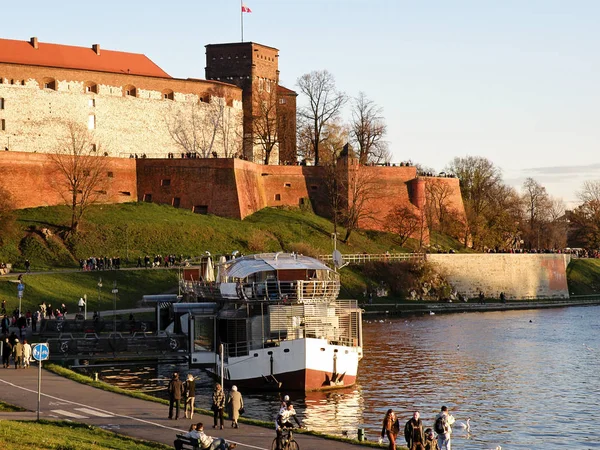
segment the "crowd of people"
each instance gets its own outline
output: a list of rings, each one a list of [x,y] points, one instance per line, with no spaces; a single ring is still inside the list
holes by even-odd
[[[141,256],[139,256],[137,262],[136,267],[139,268],[162,267],[173,267],[177,263],[181,263],[183,260],[183,255],[177,256],[173,254],[163,256],[159,254],[155,254],[152,258],[148,255],[144,256],[143,261]]]
[[[109,257],[105,256],[99,257],[92,256],[86,259],[80,259],[79,262],[80,269],[83,271],[91,271],[114,270],[119,270],[121,267],[121,259],[119,256],[113,257]]]
[[[12,362],[14,365],[15,369],[29,368],[32,355],[32,347],[25,338],[22,343],[13,331],[9,336],[3,335],[3,339],[1,347],[3,368],[9,368],[11,364],[10,358],[12,357]]]
[[[415,411],[412,416],[405,424],[403,430],[406,443],[409,450],[451,450],[451,442],[452,428],[455,423],[455,419],[449,412],[447,406],[442,406],[439,414],[436,415],[432,428],[425,428],[419,412]],[[388,450],[396,450],[396,441],[401,429],[398,417],[392,409],[388,409],[384,417],[379,444],[383,442],[384,437],[387,437],[389,443]],[[467,431],[469,426],[467,421]]]

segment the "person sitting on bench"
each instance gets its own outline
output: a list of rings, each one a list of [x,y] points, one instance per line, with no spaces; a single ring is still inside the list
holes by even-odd
[[[204,450],[227,450],[236,448],[236,443],[227,443],[224,438],[214,438],[205,434],[204,431],[204,425],[201,423],[197,423],[195,431],[194,429],[180,437],[184,438],[188,438],[184,440],[179,437],[175,440],[174,445],[176,450],[182,450],[186,440],[192,440],[192,446],[198,444],[198,448]]]

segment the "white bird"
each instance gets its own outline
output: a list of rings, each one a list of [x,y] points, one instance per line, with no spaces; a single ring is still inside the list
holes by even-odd
[[[429,311],[429,315],[435,315],[435,312],[431,311]]]
[[[468,433],[470,430],[470,418],[467,418],[467,419],[466,423],[462,422],[458,422],[457,427],[464,429],[466,429]]]

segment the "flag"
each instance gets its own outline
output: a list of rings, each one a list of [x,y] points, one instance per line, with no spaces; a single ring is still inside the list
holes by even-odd
[[[243,14],[244,13],[250,13],[252,12],[251,9],[244,4],[242,2],[242,6],[241,6]]]

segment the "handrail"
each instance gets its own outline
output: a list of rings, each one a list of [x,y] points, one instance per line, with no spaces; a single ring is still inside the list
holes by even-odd
[[[350,264],[363,264],[367,262],[380,262],[416,260],[425,259],[425,253],[393,253],[385,252],[387,253],[373,254],[344,254],[343,257],[344,262]],[[333,255],[319,255],[318,259],[324,262],[333,262]]]

